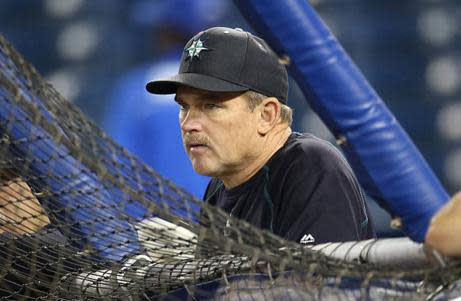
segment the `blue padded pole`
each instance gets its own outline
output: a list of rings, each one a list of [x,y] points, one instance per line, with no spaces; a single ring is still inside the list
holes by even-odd
[[[320,18],[306,0],[286,0],[282,1],[260,0],[234,0],[235,4],[261,37],[265,39],[279,55],[288,55],[291,61],[289,72],[297,82],[312,107],[337,138],[345,138],[346,143],[341,146],[366,192],[379,201],[381,205],[393,215],[401,217],[404,232],[412,239],[419,242],[423,241],[431,216],[448,200],[448,195],[420,153],[392,114]]]

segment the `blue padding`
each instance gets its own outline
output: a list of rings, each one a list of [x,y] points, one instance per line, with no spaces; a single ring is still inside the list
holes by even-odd
[[[448,200],[448,195],[408,136],[388,109],[319,17],[306,0],[273,1],[267,0],[234,0],[242,13],[260,35],[281,55],[287,54],[291,60],[289,71],[297,82],[312,107],[336,137],[346,137],[348,142],[343,149],[365,190],[393,215],[401,217],[405,233],[411,238],[419,242],[423,241],[431,216]]]

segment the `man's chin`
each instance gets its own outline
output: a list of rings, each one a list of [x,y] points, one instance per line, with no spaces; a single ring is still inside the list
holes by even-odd
[[[215,174],[212,169],[203,166],[197,165],[193,165],[194,170],[199,174],[203,176],[212,177],[214,177]]]

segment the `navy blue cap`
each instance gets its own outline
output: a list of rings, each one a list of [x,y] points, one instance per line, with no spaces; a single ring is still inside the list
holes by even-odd
[[[180,84],[204,90],[219,92],[233,92],[253,90],[270,97],[275,97],[283,103],[287,103],[288,87],[288,77],[286,69],[279,61],[278,57],[270,48],[264,40],[240,29],[234,29],[223,27],[213,27],[197,34],[185,46],[178,74],[168,78],[151,81],[146,85],[146,89],[152,94],[174,94]]]

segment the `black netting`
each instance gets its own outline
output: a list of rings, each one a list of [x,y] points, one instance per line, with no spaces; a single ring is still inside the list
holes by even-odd
[[[392,243],[376,240],[318,246],[314,250],[289,242],[230,217],[225,213],[198,200],[140,162],[108,137],[73,105],[63,98],[0,36],[0,235],[1,269],[0,300],[22,300],[31,299],[54,300],[107,299],[133,300],[184,299],[188,298],[230,300],[351,300],[398,300],[449,299],[460,295],[457,282],[461,268],[457,262],[432,263],[420,245],[402,241],[397,244],[410,253],[406,260],[388,259]]]

